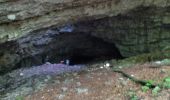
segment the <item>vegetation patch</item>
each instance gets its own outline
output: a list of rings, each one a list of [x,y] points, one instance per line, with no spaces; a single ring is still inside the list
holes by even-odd
[[[117,60],[119,61],[113,60],[110,61],[110,62],[113,66],[114,64],[114,68],[119,68],[128,67],[132,66],[136,64],[142,64],[148,62],[152,62],[156,61],[163,60],[162,63],[164,65],[169,65],[170,63],[169,58],[170,60],[170,50],[168,51],[159,51],[151,53],[147,53],[131,57],[123,59],[124,60]]]

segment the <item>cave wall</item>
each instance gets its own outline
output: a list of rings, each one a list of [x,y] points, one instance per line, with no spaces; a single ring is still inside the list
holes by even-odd
[[[170,0],[87,0],[36,0],[0,0],[0,43],[2,43],[6,41],[15,40],[23,36],[36,30],[38,30],[49,27],[58,25],[59,26],[65,24],[69,22],[75,22],[80,20],[84,20],[93,19],[93,20],[103,18],[109,16],[117,16],[115,15],[126,13],[131,10],[137,8],[135,7],[144,6],[146,7],[151,6],[162,7],[166,7],[170,6]]]
[[[154,7],[156,6],[150,7],[145,7],[141,6],[137,8],[133,10],[132,10],[125,14],[122,14],[112,17],[105,18],[94,21],[79,22],[79,23],[75,25],[75,31],[81,31],[89,33],[94,36],[101,38],[108,42],[115,43],[118,48],[123,56],[126,57],[134,56],[142,53],[146,53],[163,50],[168,49],[170,44],[170,7],[164,8]]]
[[[35,56],[41,61],[46,58],[45,52],[50,55],[54,54],[48,51],[54,52],[58,51],[63,51],[64,46],[71,45],[70,48],[74,48],[75,44],[68,44],[69,38],[73,41],[80,36],[82,40],[86,38],[83,43],[89,40],[89,37],[86,37],[87,35],[99,39],[95,44],[95,45],[99,45],[95,49],[107,48],[111,49],[107,52],[114,52],[110,46],[115,44],[122,56],[126,57],[133,56],[138,54],[160,50],[169,49],[170,40],[170,0],[89,0],[87,3],[87,0],[0,0],[0,66],[0,71],[2,72],[6,70],[8,71],[17,68],[17,64],[24,66],[22,63],[26,63],[27,64],[32,61],[36,61],[34,57]],[[74,37],[63,36],[66,38],[56,40],[56,36],[60,35],[59,30],[59,26],[66,25],[64,24],[70,23],[73,25],[74,29],[72,33],[87,34],[85,35],[71,35]],[[22,62],[22,60],[27,58],[32,60],[26,62]],[[88,50],[82,43],[83,46],[81,50]],[[50,58],[54,58],[61,55],[58,54]],[[88,45],[88,48],[95,46],[93,45]],[[67,53],[71,52],[73,51],[69,49]],[[93,53],[96,58],[98,54]],[[103,43],[105,43],[101,46],[98,44]],[[106,47],[103,45],[107,44]],[[65,40],[66,42],[62,44]],[[107,51],[108,49],[104,50]]]

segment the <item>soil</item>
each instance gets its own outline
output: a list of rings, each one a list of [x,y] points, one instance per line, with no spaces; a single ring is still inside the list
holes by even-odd
[[[112,68],[106,67],[101,66],[100,68],[92,69],[86,71],[64,74],[66,75],[55,76],[54,80],[58,82],[52,83],[50,83],[42,89],[26,96],[23,100],[170,100],[170,89],[163,89],[156,95],[152,95],[152,90],[146,91],[148,92],[143,92],[140,84],[135,83],[131,80],[125,77],[118,73],[112,71]],[[147,63],[145,64],[137,64],[137,65],[126,68],[122,68],[121,70],[130,75],[138,79],[143,80],[154,80],[156,84],[157,83],[161,82],[165,77],[169,77],[170,75],[170,66],[163,66],[153,67],[151,64]],[[138,99],[133,99],[131,95],[135,95]]]

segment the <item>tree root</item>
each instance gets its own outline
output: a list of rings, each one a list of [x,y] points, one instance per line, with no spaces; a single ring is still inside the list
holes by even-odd
[[[114,69],[113,70],[113,71],[121,74],[125,77],[128,78],[136,83],[141,85],[144,86],[149,82],[145,80],[140,80],[134,77],[133,77],[130,75],[120,70]],[[150,88],[154,88],[158,85],[151,84],[150,87]]]

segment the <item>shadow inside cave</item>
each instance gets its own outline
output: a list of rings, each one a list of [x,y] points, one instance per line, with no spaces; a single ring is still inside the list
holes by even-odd
[[[62,60],[64,64],[66,60],[69,60],[69,64],[71,65],[80,64],[86,64],[98,61],[101,61],[113,59],[121,59],[123,58],[120,52],[114,43],[109,43],[101,39],[90,35],[86,33],[74,32],[64,32],[62,33],[54,38],[54,36],[52,41],[45,45],[38,45],[40,46],[34,45],[34,47],[29,50],[32,52],[34,52],[41,49],[43,52],[36,55],[30,54],[30,56],[26,57],[20,61],[17,65],[17,66],[24,67],[28,67],[33,66],[40,65],[47,62],[54,63],[60,63]],[[32,40],[34,43],[39,42],[36,38],[36,41]],[[24,44],[27,45],[29,44]]]

